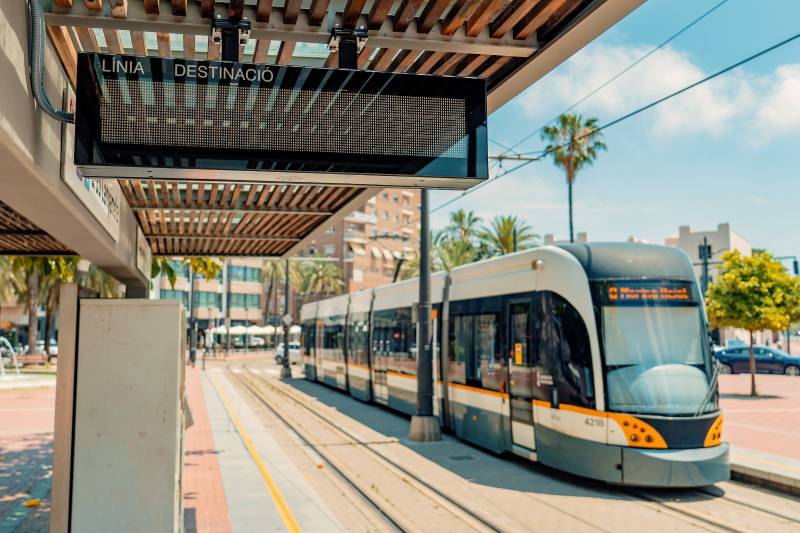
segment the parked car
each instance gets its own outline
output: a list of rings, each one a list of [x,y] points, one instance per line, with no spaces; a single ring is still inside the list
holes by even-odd
[[[248,338],[248,346],[251,348],[257,348],[264,347],[266,343],[265,342],[264,338],[260,337],[252,336]]]
[[[754,351],[757,373],[782,374],[800,376],[800,357],[791,355],[777,349],[765,346],[754,346]],[[749,346],[744,346],[727,347],[714,354],[721,365],[720,370],[721,374],[749,373]]]
[[[299,342],[289,342],[289,360],[290,364],[298,364],[301,360],[301,347]],[[283,364],[284,348],[284,343],[279,343],[275,350],[275,360],[278,365]]]

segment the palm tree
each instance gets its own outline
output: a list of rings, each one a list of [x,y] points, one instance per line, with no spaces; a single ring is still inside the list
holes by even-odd
[[[28,314],[28,349],[26,353],[31,354],[36,354],[36,343],[38,339],[38,322],[37,311],[41,301],[40,289],[44,279],[54,274],[65,277],[69,275],[69,269],[68,264],[63,257],[45,257],[15,256],[12,260],[12,266],[24,282],[23,290],[19,292],[20,299],[24,297]]]
[[[86,287],[93,290],[102,298],[119,298],[121,287],[119,282],[100,268],[91,263],[85,278],[85,283]]]
[[[580,115],[572,114],[562,114],[558,119],[557,125],[545,127],[542,132],[542,139],[549,142],[545,153],[551,155],[556,166],[564,169],[566,176],[568,188],[569,230],[570,242],[574,242],[573,227],[573,186],[578,172],[585,166],[592,166],[600,150],[605,150],[606,146],[602,139],[602,134],[598,129],[598,122],[596,118],[583,119]]]
[[[300,286],[297,291],[301,296],[317,295],[328,296],[341,293],[344,287],[344,282],[341,269],[332,262],[322,261],[310,261],[301,263],[299,270],[297,269],[300,275]]]
[[[490,255],[502,255],[529,248],[535,245],[541,237],[533,232],[533,228],[526,222],[515,215],[499,215],[494,218],[489,227],[484,227],[479,235],[483,245]]]
[[[442,231],[432,233],[431,241],[432,271],[437,271],[444,270],[449,272],[454,268],[475,261],[477,249],[473,242],[473,238],[464,239],[460,238],[454,238],[449,228]],[[466,235],[466,233],[457,233],[454,235]],[[476,230],[469,230],[477,234]]]
[[[209,281],[214,279],[221,273],[223,266],[223,260],[211,257],[185,257],[180,261],[183,266],[189,266],[191,271],[202,276],[205,280]],[[167,277],[173,290],[177,279],[177,274],[168,257],[158,256],[153,258],[151,266],[151,279],[162,273]]]
[[[463,208],[450,213],[450,222],[445,230],[449,235],[453,239],[471,243],[477,235],[478,231],[478,225],[482,220],[472,211],[465,211]]]

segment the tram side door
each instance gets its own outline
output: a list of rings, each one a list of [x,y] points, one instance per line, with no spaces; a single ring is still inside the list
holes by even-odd
[[[507,303],[508,330],[507,335],[508,343],[507,347],[509,356],[509,386],[511,426],[511,434],[515,453],[524,453],[535,451],[535,436],[533,412],[533,350],[531,317],[532,305],[530,298],[518,300],[512,300]]]

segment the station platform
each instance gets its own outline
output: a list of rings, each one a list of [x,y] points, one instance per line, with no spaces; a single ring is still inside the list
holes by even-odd
[[[447,524],[435,520],[451,519],[450,527],[465,530],[527,531],[534,522],[546,530],[562,528],[579,531],[637,529],[642,522],[681,532],[701,526],[715,530],[760,530],[767,521],[771,531],[792,530],[800,524],[800,503],[786,496],[741,483],[723,483],[706,490],[678,491],[644,491],[623,489],[566,474],[515,457],[494,455],[447,435],[438,443],[418,443],[407,440],[409,418],[356,400],[336,390],[300,379],[278,380],[279,370],[272,362],[242,360],[224,364],[209,363],[206,372],[189,369],[189,394],[203,392],[208,412],[208,427],[195,415],[196,426],[187,431],[187,451],[192,432],[211,432],[214,454],[205,454],[218,464],[217,494],[225,497],[214,505],[218,512],[206,513],[207,504],[192,486],[191,453],[186,451],[187,527],[194,515],[198,531],[241,531],[294,530],[281,510],[281,500],[292,515],[299,531],[387,530],[396,529],[426,531],[439,530]],[[418,516],[427,513],[419,480],[440,491],[438,506],[452,509],[450,518],[434,515],[422,521]],[[395,493],[389,476],[372,463],[371,450],[376,450],[400,471],[411,486]],[[252,386],[271,391],[263,396],[304,433],[303,439],[291,434],[280,419],[259,403]],[[318,415],[356,438],[351,442],[338,441],[334,432],[323,428]],[[381,504],[381,496],[400,512],[389,521],[372,503]],[[361,478],[360,494],[342,483],[342,478]],[[743,463],[755,456],[743,449],[736,455]],[[765,519],[765,509],[781,509],[780,515]],[[458,507],[469,508],[471,517],[458,516]],[[288,406],[292,403],[307,403],[308,411]],[[220,522],[227,511],[227,522],[211,526],[212,519]],[[794,459],[784,457],[784,465],[794,465]],[[759,509],[744,508],[743,501]]]
[[[800,484],[800,459],[743,446],[735,440],[743,433],[751,442],[766,441],[789,430],[776,421],[795,416],[792,386],[785,379],[761,380],[763,400],[749,400],[733,394],[730,381],[722,385],[724,403],[734,401],[766,406],[762,417],[754,417],[748,406],[732,405],[728,417],[735,477],[741,480],[693,491],[631,491],[565,474],[512,456],[496,456],[446,435],[440,443],[418,443],[407,440],[409,418],[356,400],[336,390],[301,379],[297,367],[295,380],[279,381],[279,368],[267,357],[254,355],[208,362],[206,370],[187,368],[186,387],[194,424],[185,432],[184,521],[186,531],[216,532],[295,531],[485,530],[526,531],[534,523],[545,529],[635,531],[642,522],[681,532],[701,526],[713,530],[796,530],[800,525],[800,501],[787,493]],[[0,531],[48,531],[54,387],[34,375],[40,386],[0,388]],[[271,407],[264,404],[242,382],[246,376],[263,391]],[[325,425],[323,419],[356,438],[348,443]],[[397,510],[394,523],[372,500]],[[303,431],[306,440],[289,430],[279,414]],[[370,454],[375,450],[394,463],[381,466]],[[433,494],[417,480],[430,484],[442,494]],[[472,509],[474,516],[466,516],[457,505]],[[770,490],[754,485],[771,479]],[[294,402],[306,404],[310,410],[290,406]],[[356,487],[348,478],[364,481]]]

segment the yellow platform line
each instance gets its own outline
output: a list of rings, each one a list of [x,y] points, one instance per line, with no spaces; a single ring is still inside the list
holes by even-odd
[[[231,403],[221,387],[213,377],[209,376],[209,378],[217,392],[233,424],[240,436],[248,452],[255,463],[261,475],[273,501],[286,527],[290,533],[300,533],[301,529],[280,490],[268,470],[262,458],[256,449],[249,435],[245,429]]]

